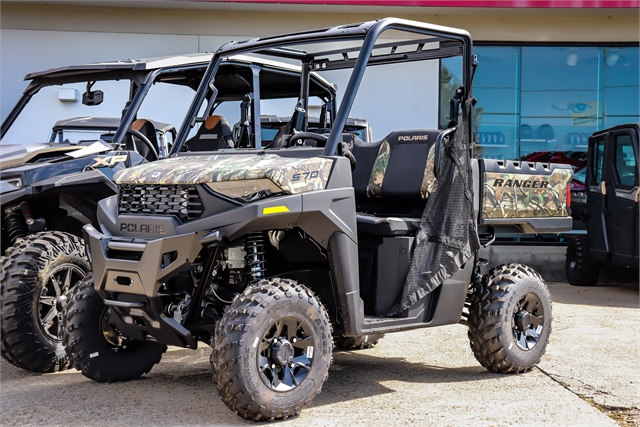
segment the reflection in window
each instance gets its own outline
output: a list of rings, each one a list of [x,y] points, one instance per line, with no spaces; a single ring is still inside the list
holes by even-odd
[[[598,47],[550,47],[528,46],[522,48],[521,117],[521,126],[529,125],[531,132],[531,138],[521,138],[521,156],[533,151],[561,151],[570,154],[586,150],[588,136],[601,127],[602,118],[598,111],[599,81],[599,64],[602,59],[603,49]]]
[[[439,126],[442,130],[448,128],[450,109],[450,99],[454,96],[456,89],[462,85],[462,61],[461,57],[453,57],[449,58],[441,59],[440,74],[440,113]]]
[[[615,163],[618,180],[621,185],[631,187],[636,183],[637,168],[631,138],[629,135],[621,135],[616,138]]]
[[[476,135],[475,155],[486,158],[507,159],[514,159],[519,157],[517,150],[519,106],[518,101],[519,55],[520,47],[479,47],[477,51],[480,64],[474,78],[474,95],[478,100],[474,113],[474,131]]]
[[[640,116],[639,55],[639,47],[606,47],[605,52],[605,58],[603,66],[604,80],[603,100],[604,106],[604,128],[626,123],[637,122]]]
[[[639,50],[637,46],[622,47],[584,46],[476,46],[474,51],[478,56],[479,65],[474,80],[474,95],[478,100],[474,115],[474,131],[476,135],[476,156],[485,158],[516,159],[540,156],[539,152],[562,153],[565,157],[581,161],[587,149],[588,139],[593,132],[620,124],[640,121]],[[441,70],[442,83],[440,125],[445,128],[447,121],[449,96],[444,89],[448,86],[452,90],[460,81],[460,63],[450,59],[442,61]]]
[[[602,174],[604,154],[604,140],[600,140],[595,142],[593,147],[592,152],[591,173],[594,179],[594,183],[599,183],[602,179]]]

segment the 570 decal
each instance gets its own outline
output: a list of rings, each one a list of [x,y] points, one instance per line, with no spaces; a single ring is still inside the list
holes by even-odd
[[[320,177],[319,176],[319,170],[314,170],[316,171],[307,171],[293,174],[292,178],[292,182],[294,182],[302,180],[306,180],[316,178]]]

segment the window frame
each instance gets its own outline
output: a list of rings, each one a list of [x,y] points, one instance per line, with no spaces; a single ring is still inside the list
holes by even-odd
[[[588,157],[592,160],[588,166],[589,182],[590,185],[599,185],[603,181],[604,169],[604,160],[606,148],[605,139],[606,135],[599,135],[599,136],[590,140],[588,150]],[[598,177],[598,167],[597,165],[599,159],[600,172]],[[601,145],[602,148],[600,152],[599,152],[597,147]],[[596,153],[602,154],[596,157]]]
[[[636,145],[638,144],[634,144],[634,134],[627,130],[621,130],[613,133],[611,142],[612,146],[613,162],[612,161],[613,174],[616,186],[622,189],[632,189],[638,186],[639,177],[638,174],[638,166],[637,162],[638,156]],[[634,181],[631,185],[622,183],[619,175],[617,158],[618,150],[618,139],[627,135],[634,157],[634,161],[635,163],[633,168],[634,174]]]

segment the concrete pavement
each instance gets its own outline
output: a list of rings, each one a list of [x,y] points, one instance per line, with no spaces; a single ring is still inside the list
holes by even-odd
[[[554,318],[551,341],[539,368],[522,375],[496,375],[482,369],[469,350],[465,326],[457,325],[387,335],[375,349],[350,352],[336,351],[329,378],[322,392],[298,418],[283,422],[287,427],[354,426],[537,425],[566,425],[617,426],[614,420],[579,396],[592,397],[597,403],[624,408],[639,408],[638,391],[640,365],[638,361],[638,333],[640,326],[638,303],[638,285],[577,288],[561,283],[550,283]],[[127,383],[99,384],[88,380],[75,370],[54,374],[37,375],[14,368],[3,360],[1,364],[1,425],[65,425],[70,426],[177,425],[255,425],[239,418],[222,404],[211,382],[208,362],[210,348],[203,346],[196,351],[171,348],[161,363],[141,380]]]

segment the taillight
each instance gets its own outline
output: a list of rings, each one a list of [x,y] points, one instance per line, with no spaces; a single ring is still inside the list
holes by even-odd
[[[567,206],[570,207],[571,205],[571,187],[569,184],[567,187],[567,198],[566,196],[567,202]]]

